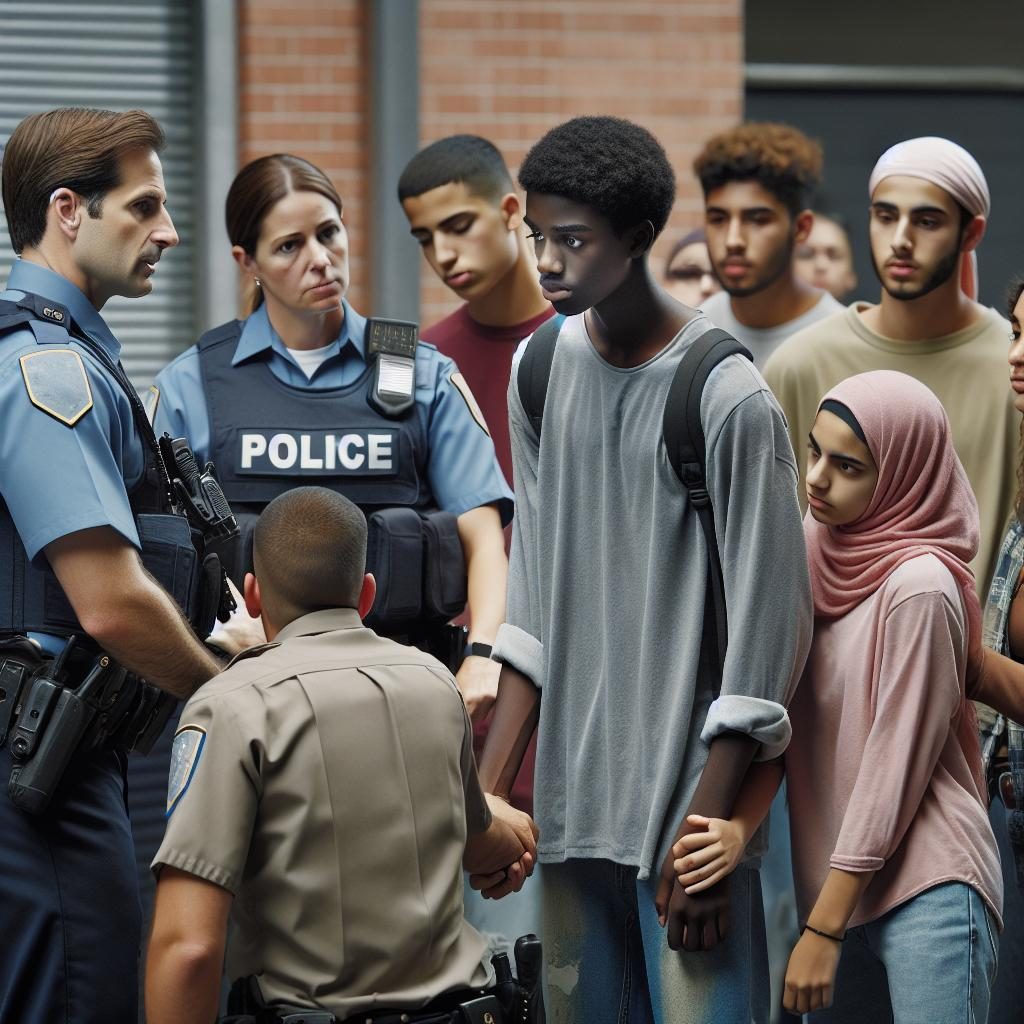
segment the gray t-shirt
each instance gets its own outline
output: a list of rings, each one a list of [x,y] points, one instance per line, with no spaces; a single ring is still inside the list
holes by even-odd
[[[730,295],[723,290],[712,296],[702,304],[702,310],[714,325],[730,333],[748,348],[758,369],[762,370],[771,354],[786,340],[800,330],[845,308],[827,292],[822,291],[819,301],[806,312],[794,319],[771,328],[755,328],[742,324],[733,314]]]
[[[641,879],[657,866],[686,811],[714,736],[729,730],[754,735],[773,757],[789,738],[784,705],[791,694],[809,648],[812,612],[794,461],[782,414],[756,369],[742,357],[728,357],[709,377],[700,406],[707,444],[708,477],[724,571],[730,638],[721,697],[712,708],[714,680],[700,659],[708,565],[702,529],[666,456],[661,423],[667,391],[685,349],[712,326],[699,315],[657,357],[628,370],[611,366],[597,354],[578,315],[563,323],[554,355],[540,445],[520,403],[515,363],[508,397],[517,504],[511,552],[507,618],[498,635],[494,656],[513,665],[543,688],[535,781],[535,815],[541,830],[541,861],[596,857],[639,867]]]

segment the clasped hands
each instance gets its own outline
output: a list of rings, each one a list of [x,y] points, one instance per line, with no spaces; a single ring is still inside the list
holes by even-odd
[[[485,794],[492,817],[492,826],[497,826],[493,851],[489,859],[494,863],[492,869],[470,873],[470,887],[480,892],[485,899],[500,899],[512,892],[518,892],[532,873],[536,864],[539,830],[532,818],[524,812],[512,807],[507,801],[492,794]]]
[[[660,924],[667,929],[667,940],[671,949],[689,951],[710,950],[727,937],[729,926],[729,901],[728,876],[741,860],[748,839],[738,822],[693,814],[687,816],[676,841],[663,861],[655,902]]]

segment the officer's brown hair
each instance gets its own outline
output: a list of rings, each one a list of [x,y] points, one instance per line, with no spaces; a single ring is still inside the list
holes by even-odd
[[[166,142],[163,130],[152,116],[140,109],[121,112],[84,108],[60,108],[28,116],[15,127],[3,151],[2,170],[2,197],[13,249],[20,254],[25,248],[37,246],[43,240],[50,197],[55,189],[65,187],[83,197],[89,216],[95,219],[102,215],[102,203],[106,194],[120,184],[120,163],[123,155],[139,148],[159,153]]]
[[[755,181],[778,199],[794,217],[809,207],[813,190],[820,182],[824,155],[819,144],[794,127],[785,124],[749,122],[711,137],[692,165],[705,194],[733,181]]]
[[[250,256],[254,256],[264,220],[275,204],[291,192],[306,191],[320,194],[336,206],[340,217],[343,207],[341,197],[326,174],[312,163],[291,154],[273,154],[256,159],[245,166],[236,176],[228,192],[225,209],[226,228],[231,244],[239,246]],[[247,299],[250,314],[264,301],[261,291],[254,286]]]
[[[267,505],[257,523],[254,535],[254,572],[259,583],[265,613],[278,630],[304,614],[326,608],[357,608],[365,571],[367,532],[366,520],[360,509],[344,496],[322,487],[299,487],[279,496]]]

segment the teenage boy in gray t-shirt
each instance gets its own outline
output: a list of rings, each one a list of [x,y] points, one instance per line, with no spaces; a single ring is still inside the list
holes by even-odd
[[[708,556],[701,529],[665,454],[661,423],[667,392],[683,352],[712,326],[703,315],[674,301],[656,282],[647,258],[674,200],[675,178],[662,147],[645,129],[616,118],[585,116],[553,129],[531,150],[520,171],[542,288],[564,320],[557,338],[540,440],[522,408],[514,369],[508,398],[517,495],[506,623],[499,632],[494,656],[503,663],[496,715],[480,767],[485,788],[504,796],[539,717],[535,813],[540,827],[548,990],[553,1021],[602,1020],[622,1011],[630,1021],[766,1021],[768,1004],[763,925],[756,861],[696,898],[675,884],[669,847],[677,837],[694,829],[686,815],[726,816],[752,760],[778,756],[789,737],[785,708],[810,643],[811,607],[793,455],[780,410],[752,364],[730,355],[710,375],[701,400],[708,479],[725,579],[730,644],[717,701],[713,650],[704,643]],[[475,883],[498,894],[503,884],[493,877]]]

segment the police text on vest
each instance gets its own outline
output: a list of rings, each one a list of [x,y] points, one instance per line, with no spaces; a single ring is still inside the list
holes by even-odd
[[[299,432],[282,430],[273,433],[243,429],[239,433],[238,472],[250,474],[363,475],[374,474],[393,474],[396,469],[396,431],[353,430],[343,433],[324,431]]]

